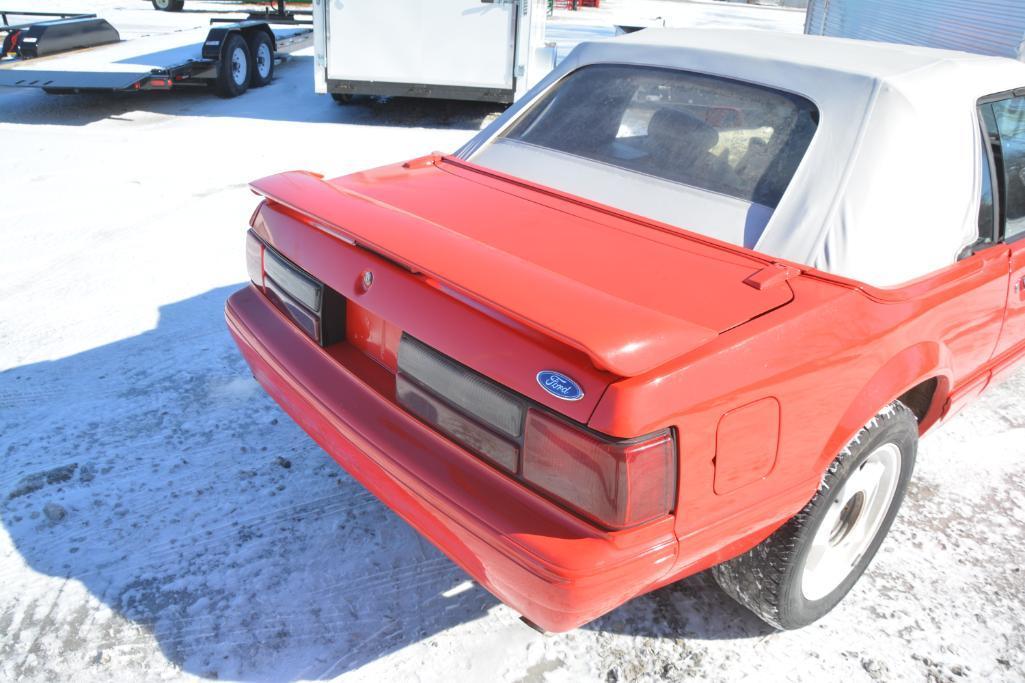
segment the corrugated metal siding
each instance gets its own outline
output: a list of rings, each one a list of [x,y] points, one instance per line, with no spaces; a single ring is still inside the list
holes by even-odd
[[[810,0],[806,19],[806,33],[910,44],[1025,59],[1025,0]]]
[[[775,7],[784,7],[798,9],[806,9],[810,0],[719,0],[722,1],[736,3],[753,4],[758,6]]]

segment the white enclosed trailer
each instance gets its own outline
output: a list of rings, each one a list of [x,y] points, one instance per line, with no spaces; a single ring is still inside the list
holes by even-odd
[[[885,42],[902,43],[1021,59],[1025,59],[1025,0],[810,0],[806,16],[805,33]]]
[[[330,93],[341,101],[353,95],[400,96],[489,101],[510,103],[554,68],[556,49],[545,43],[546,0],[313,0],[313,14],[315,34],[315,90],[320,93]]]

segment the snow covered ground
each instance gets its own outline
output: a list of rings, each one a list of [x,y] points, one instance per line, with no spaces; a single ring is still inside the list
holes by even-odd
[[[460,145],[492,110],[480,105],[393,102],[343,108],[313,94],[309,55],[284,65],[272,86],[226,102],[204,92],[52,97],[35,91],[0,91],[0,646],[0,680],[285,679],[531,681],[736,680],[1023,680],[1025,669],[1025,372],[1020,374],[924,441],[910,497],[871,571],[835,613],[801,632],[774,633],[699,576],[635,600],[576,632],[545,637],[530,630],[345,474],[266,397],[250,376],[223,326],[222,303],[245,279],[242,235],[255,201],[245,182],[284,169],[305,168],[332,175]],[[620,1],[587,22],[597,34],[621,15],[674,16],[674,23],[768,23],[784,30],[800,30],[800,14],[735,6]],[[182,15],[156,13],[140,0],[100,0],[94,4],[129,36],[200,26],[223,4],[190,2]],[[567,25],[582,19],[562,13],[554,29],[561,34],[582,35]],[[88,2],[33,2],[33,6],[74,9]]]

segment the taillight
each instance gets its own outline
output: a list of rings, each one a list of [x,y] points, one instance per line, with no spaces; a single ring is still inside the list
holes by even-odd
[[[264,248],[262,243],[251,230],[246,234],[246,259],[247,271],[251,281],[259,287],[264,287],[263,256]]]
[[[303,273],[294,265],[284,259],[271,249],[265,249],[263,266],[265,277],[277,284],[279,289],[286,293],[309,311],[315,314],[321,312],[321,302],[324,288],[321,283]]]
[[[528,413],[522,455],[522,478],[547,492],[571,508],[605,526],[619,528],[635,526],[667,514],[672,510],[676,478],[676,456],[673,435],[668,429],[638,439],[611,440],[579,428],[532,408]]]
[[[402,336],[398,356],[398,369],[401,375],[411,378],[435,395],[443,398],[465,414],[473,417],[512,440],[518,441],[521,434],[525,409],[525,401],[505,388],[433,350],[428,346],[407,335]]]
[[[396,380],[396,393],[399,403],[419,418],[469,450],[507,471],[514,474],[518,471],[519,449],[517,444],[503,438],[486,427],[463,414],[444,401],[434,396],[400,374]]]
[[[299,303],[283,288],[273,279],[268,276],[265,280],[265,291],[269,298],[284,312],[309,336],[314,340],[322,341],[320,319],[317,314],[306,309]]]
[[[399,348],[395,398],[408,411],[449,438],[558,503],[604,527],[614,529],[633,527],[672,512],[676,482],[676,446],[672,431],[668,429],[640,438],[623,440],[605,437],[553,414],[405,334]]]
[[[260,287],[271,301],[310,337],[325,347],[345,338],[345,317],[346,303],[344,298],[304,271],[259,239],[252,230],[247,233],[246,250],[247,271],[253,283]]]

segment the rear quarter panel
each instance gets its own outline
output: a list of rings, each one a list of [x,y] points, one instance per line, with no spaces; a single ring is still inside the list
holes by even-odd
[[[605,433],[624,436],[649,432],[668,423],[676,426],[679,435],[681,464],[676,529],[682,545],[674,577],[691,573],[748,550],[802,508],[815,492],[830,461],[877,411],[922,381],[936,377],[939,386],[921,430],[933,425],[950,391],[973,378],[992,356],[1003,318],[1008,277],[1006,255],[997,249],[979,254],[902,289],[882,292],[814,273],[791,280],[795,302],[723,334],[713,342],[652,373],[612,384],[596,409],[589,426]],[[770,397],[780,402],[778,450],[773,468],[764,476],[719,496],[715,492],[716,434],[721,417],[728,412]]]

